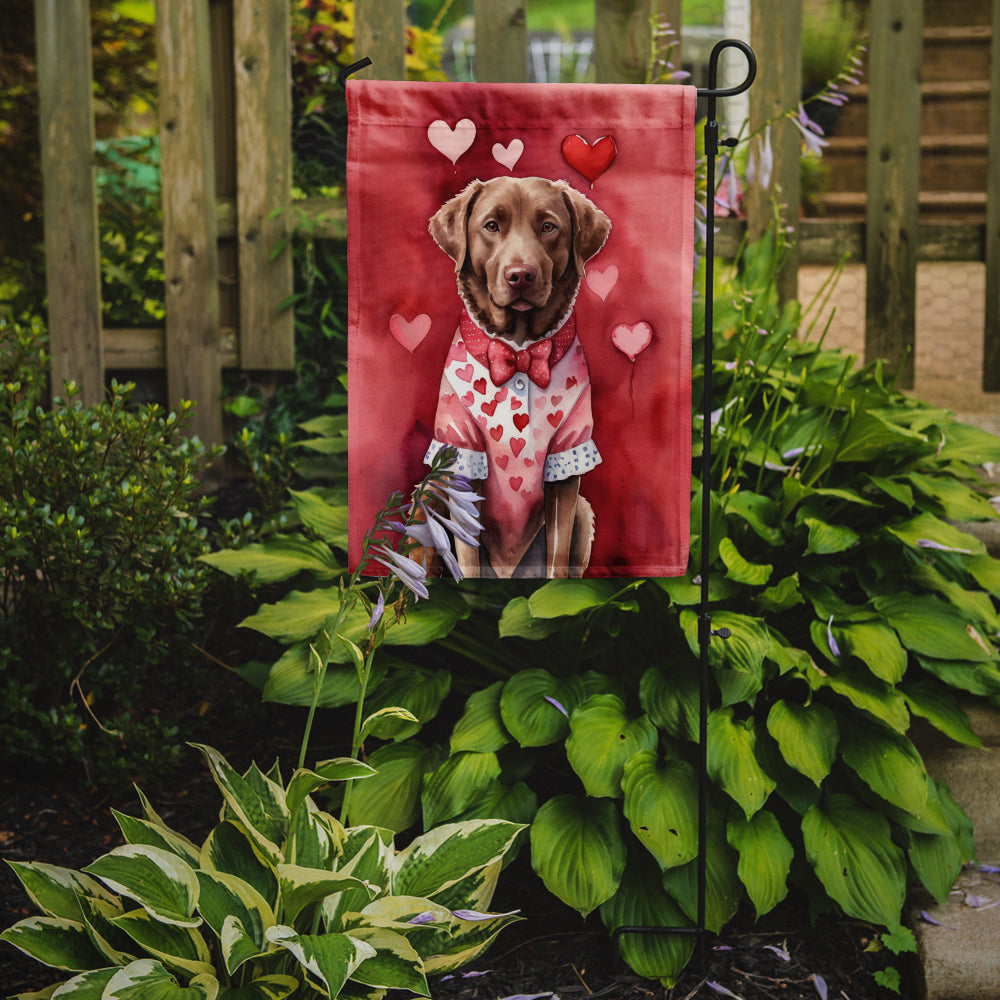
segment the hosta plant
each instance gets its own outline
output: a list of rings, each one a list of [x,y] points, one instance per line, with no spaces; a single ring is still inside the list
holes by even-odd
[[[254,765],[241,775],[216,750],[201,746],[224,802],[219,822],[200,846],[167,826],[141,794],[142,819],[115,813],[126,841],[79,872],[42,863],[10,863],[40,913],[5,929],[1,938],[64,975],[61,984],[35,996],[83,1000],[277,1000],[285,997],[380,998],[393,988],[428,997],[427,975],[453,969],[476,957],[516,915],[487,913],[502,862],[522,828],[500,820],[446,824],[397,850],[391,831],[373,826],[346,827],[315,804],[312,793],[331,782],[369,779],[374,770],[353,758],[340,758],[297,770],[286,784],[275,767],[266,773]]]

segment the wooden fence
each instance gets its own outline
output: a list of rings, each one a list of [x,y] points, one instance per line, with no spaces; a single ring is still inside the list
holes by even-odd
[[[198,402],[196,433],[206,441],[222,441],[221,370],[280,371],[293,366],[293,317],[282,305],[292,291],[291,253],[274,251],[289,239],[291,190],[289,0],[157,0],[157,17],[166,286],[165,329],[108,330],[101,323],[87,0],[36,0],[51,348],[54,386],[73,378],[87,401],[100,399],[108,369],[166,369],[169,401],[187,398]],[[785,218],[797,232],[796,247],[781,279],[783,295],[794,296],[799,263],[836,262],[847,252],[867,268],[866,355],[899,362],[914,345],[917,261],[985,261],[987,269],[983,377],[986,390],[1000,390],[1000,21],[1000,0],[993,0],[987,208],[985,223],[920,222],[917,167],[920,151],[922,0],[871,0],[868,96],[867,219],[854,222]],[[751,128],[800,101],[801,0],[753,0],[751,33],[760,71],[750,94]],[[674,26],[681,24],[681,0],[595,0],[594,64],[600,82],[640,83],[645,79],[651,5]],[[475,0],[476,76],[484,83],[527,79],[525,0]],[[775,170],[768,189],[748,192],[746,222],[726,219],[716,243],[720,255],[732,254],[745,228],[758,235],[772,218],[771,199],[778,192],[784,205],[799,205],[799,135],[790,123],[774,132]],[[404,78],[405,0],[356,0],[356,52],[374,60],[366,75],[392,80]],[[315,236],[342,240],[345,230],[343,201],[312,201],[299,206]],[[913,384],[912,352],[903,384]]]

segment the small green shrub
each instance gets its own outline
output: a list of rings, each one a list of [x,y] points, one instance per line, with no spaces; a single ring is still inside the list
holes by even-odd
[[[184,432],[189,405],[177,415],[153,406],[130,409],[130,386],[113,384],[105,402],[84,407],[74,386],[49,409],[44,408],[46,358],[41,350],[41,324],[0,324],[0,594],[0,741],[6,758],[62,764],[82,758],[93,771],[109,773],[141,758],[154,765],[162,753],[176,753],[176,734],[166,714],[158,714],[153,679],[165,683],[191,662],[187,641],[197,623],[207,576],[197,557],[207,550],[206,531],[197,521],[205,502],[193,499],[209,452]]]

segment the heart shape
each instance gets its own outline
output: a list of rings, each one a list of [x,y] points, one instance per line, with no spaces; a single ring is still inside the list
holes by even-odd
[[[511,449],[515,457],[518,457],[526,445],[527,442],[522,438],[512,438],[510,442]]]
[[[614,328],[612,334],[612,341],[615,347],[623,353],[633,362],[640,353],[648,347],[652,340],[653,332],[649,322],[642,321],[633,325],[621,324]]]
[[[513,139],[506,148],[499,142],[494,144],[492,148],[492,155],[495,160],[512,171],[524,151],[524,145],[522,140],[518,139]]]
[[[586,274],[586,286],[604,301],[617,282],[619,275],[619,268],[615,265],[609,265],[602,271],[590,267]]]
[[[527,413],[519,413],[513,415],[513,423],[518,431],[523,431],[531,419]]]
[[[591,145],[580,135],[570,135],[565,137],[561,145],[562,154],[567,163],[590,181],[592,187],[595,180],[611,165],[617,154],[617,148],[612,136],[602,136]]]
[[[453,129],[443,120],[437,120],[428,125],[427,136],[432,146],[440,152],[454,164],[467,151],[474,141],[476,133],[476,126],[474,122],[466,118],[459,121]]]
[[[393,314],[390,319],[389,327],[392,335],[396,341],[410,353],[420,344],[429,332],[431,325],[431,317],[426,314],[420,314],[411,320],[407,320],[402,314]]]

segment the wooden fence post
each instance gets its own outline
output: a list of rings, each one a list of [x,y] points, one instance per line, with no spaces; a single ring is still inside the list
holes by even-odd
[[[50,350],[52,357],[51,383],[53,395],[62,395],[64,381],[75,381],[80,388],[80,400],[87,405],[99,403],[105,394],[101,329],[100,268],[94,159],[93,86],[89,0],[35,0],[41,151],[44,186],[44,220]]]
[[[527,38],[524,0],[475,0],[474,7],[475,35],[475,53],[474,74],[477,82],[523,82],[527,80]]]
[[[234,4],[233,13],[236,96],[237,227],[240,290],[239,339],[240,364],[243,369],[292,369],[295,365],[293,312],[281,306],[294,291],[289,216],[292,166],[291,137],[290,7],[287,0],[247,0]],[[285,248],[275,256],[275,248],[284,240]]]
[[[405,0],[363,0],[355,5],[355,56],[359,59],[366,56],[372,59],[373,65],[360,72],[359,76],[383,80],[402,80],[406,79],[405,60]]]
[[[990,88],[986,231],[985,249],[986,269],[985,314],[983,365],[983,390],[991,392],[1000,391],[1000,0],[993,0],[992,11],[991,73]]]
[[[750,126],[751,133],[790,109],[796,108],[801,99],[801,62],[802,6],[799,0],[759,0],[751,6],[751,40],[761,72],[749,92]],[[768,187],[763,189],[758,176],[747,194],[748,235],[752,241],[761,238],[775,219],[773,202],[779,203],[779,225],[793,229],[793,242],[777,280],[779,297],[783,302],[796,298],[798,293],[798,272],[801,254],[799,245],[800,167],[802,136],[794,124],[786,119],[779,119],[771,127],[771,139],[774,157],[774,166]]]
[[[650,20],[653,0],[595,0],[594,55],[597,81],[601,83],[644,83],[647,77],[651,41],[650,34]]]
[[[916,274],[919,215],[919,182],[923,0],[871,0],[870,19],[868,150],[867,157],[866,264],[867,269],[865,360],[886,359],[894,369],[900,367],[899,387],[912,389],[915,369]]]
[[[159,83],[162,192],[164,224],[164,265],[166,281],[166,348],[168,399],[172,405],[184,398],[198,402],[191,430],[205,442],[220,443],[223,437],[220,383],[218,261],[208,0],[158,0],[156,25]]]

